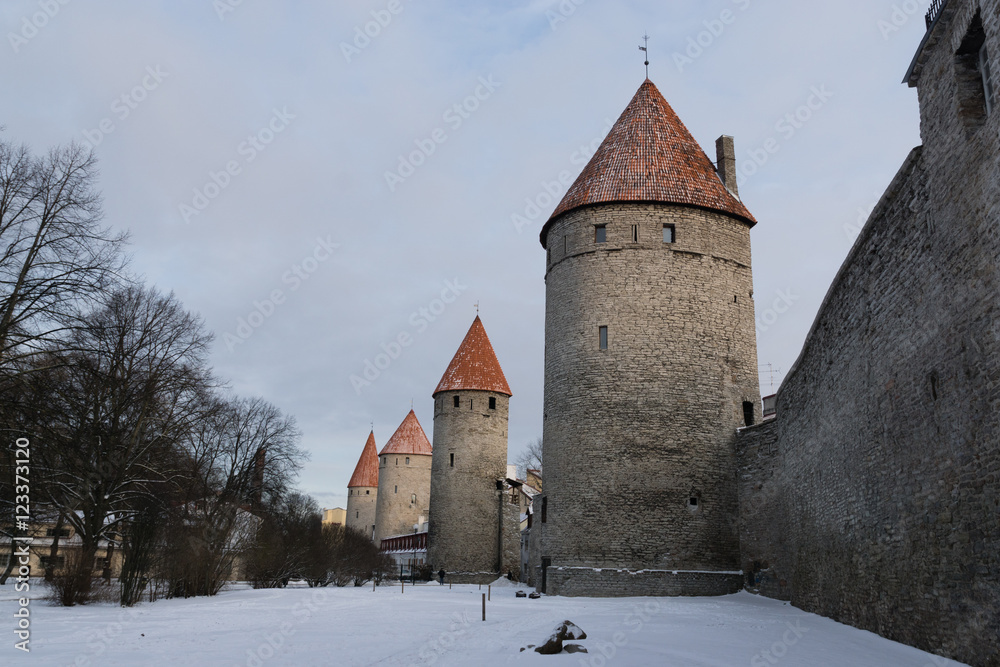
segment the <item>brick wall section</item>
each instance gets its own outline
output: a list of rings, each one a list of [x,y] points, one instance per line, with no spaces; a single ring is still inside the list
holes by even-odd
[[[376,511],[378,487],[358,487],[349,489],[349,495],[347,505],[347,511],[346,526],[360,531],[368,537],[373,537],[373,528],[376,523]]]
[[[557,590],[560,595],[599,597],[633,597],[654,595],[681,596],[727,595],[740,592],[743,582],[743,573],[723,573],[619,570],[615,569],[583,570],[572,568],[552,567],[547,569],[547,586],[550,591]]]
[[[459,582],[458,573],[475,575],[462,581],[487,584],[498,576],[498,513],[500,505],[495,483],[506,478],[509,397],[494,392],[474,391],[441,392],[435,396],[428,560],[435,571],[445,569],[452,581]],[[507,542],[519,543],[517,523],[512,528],[504,523],[503,531],[504,549]],[[488,409],[490,397],[496,400],[495,410]],[[509,492],[505,491],[502,500],[506,506]],[[455,396],[459,396],[459,407],[454,406]]]
[[[509,573],[515,581],[520,580],[520,519],[521,513],[519,505],[504,503],[504,526],[503,549],[501,569],[501,574],[505,576]]]
[[[737,439],[738,477],[740,504],[740,536],[742,564],[749,590],[782,600],[789,600],[791,593],[788,580],[782,579],[779,573],[782,557],[789,551],[785,541],[788,531],[789,516],[785,501],[791,501],[790,497],[776,500],[775,496],[783,494],[788,480],[774,481],[775,469],[781,469],[778,445],[778,429],[776,420],[770,420],[765,423],[741,430]]]
[[[379,457],[379,484],[376,504],[375,541],[378,545],[382,538],[413,533],[413,526],[423,517],[427,520],[430,496],[431,455],[420,455],[388,454]],[[411,503],[411,494],[417,494],[417,503]],[[405,463],[408,455],[410,461],[409,466]]]
[[[527,529],[527,584],[537,589],[540,585],[540,581],[537,574],[541,564],[541,541],[542,525],[540,522],[540,510],[541,496],[536,496],[535,503],[533,510],[535,513],[532,520],[532,527]]]
[[[776,423],[740,434],[741,530],[744,568],[769,566],[760,575],[762,592],[791,601],[800,607],[975,666],[1000,666],[1000,297],[1000,160],[1000,108],[973,123],[960,115],[962,104],[955,56],[977,8],[981,8],[994,73],[1000,70],[1000,0],[951,0],[924,53],[919,85],[923,147],[913,152],[877,207],[832,286],[798,360],[778,394]]]
[[[548,520],[542,532],[541,556],[551,558],[553,567],[575,566],[572,586],[558,579],[550,582],[548,593],[599,594],[605,584],[588,568],[738,571],[739,565],[734,445],[736,428],[743,425],[743,401],[753,402],[756,420],[760,421],[749,225],[725,215],[694,208],[657,204],[607,204],[576,210],[558,219],[548,232],[544,421],[545,492]],[[644,594],[670,593],[671,587],[651,576]],[[663,243],[663,224],[676,225],[676,243]],[[609,350],[599,350],[599,326],[609,326]],[[607,225],[607,243],[595,243],[595,225]],[[639,241],[633,243],[632,226],[638,225]],[[698,497],[698,509],[689,507],[690,497]]]

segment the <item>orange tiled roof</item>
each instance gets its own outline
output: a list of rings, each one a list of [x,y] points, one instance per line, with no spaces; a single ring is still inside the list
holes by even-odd
[[[653,83],[647,79],[541,231],[541,243],[546,246],[546,234],[551,224],[563,214],[581,207],[601,203],[624,202],[654,202],[678,204],[713,210],[732,215],[754,226],[756,220],[741,202],[729,192],[718,176],[714,165]]]
[[[511,396],[511,391],[480,318],[478,314],[475,320],[442,378],[433,395],[446,391],[469,390],[490,391]]]
[[[376,443],[372,431],[368,438],[362,453],[348,486],[349,488],[364,487],[378,487],[378,457]]]
[[[412,408],[409,413],[378,455],[395,454],[432,455],[432,446],[420,424]]]

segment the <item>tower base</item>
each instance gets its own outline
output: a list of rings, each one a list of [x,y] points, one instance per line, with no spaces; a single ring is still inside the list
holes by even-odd
[[[544,575],[539,567],[536,582],[545,582],[545,592],[550,595],[598,597],[683,596],[716,596],[734,594],[743,589],[744,577],[742,571],[715,571],[653,570],[648,569],[638,570],[557,566],[548,566]]]
[[[475,584],[486,585],[496,581],[499,577],[504,576],[496,572],[446,572],[444,583],[461,584]],[[434,572],[434,578],[437,579],[437,572]]]

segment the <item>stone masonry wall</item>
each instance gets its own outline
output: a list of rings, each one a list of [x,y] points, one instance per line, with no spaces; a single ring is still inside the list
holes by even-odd
[[[383,538],[413,533],[413,527],[422,517],[427,518],[430,499],[431,455],[418,455],[388,454],[379,457],[379,485],[376,503],[375,542],[378,546]],[[412,494],[416,494],[416,503],[411,502]]]
[[[547,589],[566,596],[617,597],[631,597],[648,596],[653,594],[667,596],[706,596],[735,594],[743,588],[743,573],[677,572],[658,570],[585,569],[566,567],[549,567],[547,571]]]
[[[739,441],[742,563],[763,593],[788,600],[797,606],[978,667],[1000,665],[1000,285],[1000,99],[990,114],[970,115],[966,61],[957,57],[977,11],[981,11],[993,72],[1000,70],[1000,0],[950,0],[922,55],[918,81],[923,146],[912,153],[878,205],[831,288],[797,362],[779,391],[775,423],[741,432]]]
[[[353,528],[361,532],[370,538],[374,536],[374,529],[376,522],[376,512],[378,487],[356,487],[349,489],[346,523],[347,527]]]
[[[498,521],[500,502],[509,505],[506,492],[500,499],[496,486],[498,480],[502,482],[506,476],[509,397],[492,392],[478,391],[451,391],[435,395],[428,560],[435,572],[443,568],[448,574],[459,573],[478,575],[475,583],[488,583],[497,577],[498,565]],[[504,526],[505,538],[511,540],[509,527]],[[490,397],[497,401],[494,410],[489,408]],[[458,396],[460,405],[456,408],[453,399]],[[515,526],[513,539],[517,539]]]
[[[736,429],[744,424],[743,401],[752,402],[756,421],[761,419],[758,383],[748,225],[725,215],[688,207],[653,204],[608,204],[571,211],[552,224],[548,234],[544,422],[545,497],[548,517],[542,531],[541,558],[551,558],[551,566],[568,568],[575,583],[557,577],[548,582],[548,593],[585,594],[602,592],[604,577],[595,577],[595,569],[734,571],[739,569],[734,443]],[[662,577],[650,575],[645,594],[669,593]],[[675,243],[663,243],[663,225],[675,225]],[[607,243],[595,243],[595,225],[607,225]],[[608,350],[599,350],[599,329],[608,326]]]

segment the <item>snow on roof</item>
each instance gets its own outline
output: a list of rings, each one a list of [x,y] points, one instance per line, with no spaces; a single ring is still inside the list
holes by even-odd
[[[510,396],[512,393],[481,320],[478,314],[442,378],[433,395],[447,391],[470,390],[490,391]]]
[[[432,446],[420,424],[412,408],[396,431],[391,437],[379,455],[392,454],[432,455]]]

